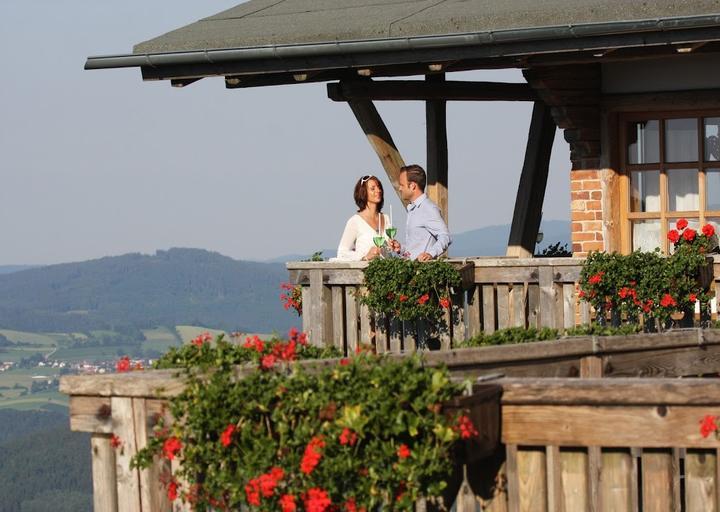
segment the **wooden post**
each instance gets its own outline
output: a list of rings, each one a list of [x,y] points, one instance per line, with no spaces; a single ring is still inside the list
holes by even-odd
[[[405,164],[388,130],[373,103],[369,100],[351,100],[347,102],[350,107],[367,138],[380,160],[392,185],[399,197],[400,197],[398,190],[400,169]],[[404,200],[402,204],[407,204]]]
[[[427,169],[427,181],[426,192],[429,198],[438,205],[444,220],[448,224],[448,157],[446,111],[446,101],[440,100],[426,101]],[[445,74],[426,75],[426,82],[434,84],[442,84],[445,80]]]
[[[111,445],[111,435],[107,434],[93,434],[91,438],[92,461],[93,489],[94,511],[100,511],[117,512],[118,499],[117,492],[115,457],[115,450]]]
[[[549,169],[550,158],[556,127],[555,123],[550,113],[550,108],[541,102],[535,102],[533,110],[530,128],[523,167],[518,188],[512,224],[508,243],[507,256],[522,257],[532,257],[540,224],[543,204]]]

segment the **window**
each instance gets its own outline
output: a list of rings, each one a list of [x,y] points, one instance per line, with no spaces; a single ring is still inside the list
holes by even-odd
[[[720,112],[709,115],[672,113],[663,114],[651,113],[646,115],[634,114],[621,118],[622,172],[627,177],[629,198],[623,212],[629,231],[630,250],[652,250],[659,246],[665,253],[669,249],[665,234],[679,218],[686,218],[694,228],[706,223],[713,223],[718,230],[720,221]]]

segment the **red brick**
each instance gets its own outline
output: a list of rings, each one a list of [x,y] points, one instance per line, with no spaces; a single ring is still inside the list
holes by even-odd
[[[590,232],[602,231],[602,223],[598,221],[587,221],[582,223],[583,229],[583,231]]]
[[[572,238],[573,242],[580,241],[595,241],[596,239],[596,234],[592,232],[573,232],[572,234]]]
[[[571,211],[571,221],[578,221],[597,220],[597,212],[591,212]]]
[[[571,184],[570,182],[571,187],[571,191],[578,191],[582,189],[582,182],[580,181],[571,180]]]
[[[571,199],[574,200],[586,200],[590,199],[590,192],[586,191],[580,192],[581,191],[577,191],[575,192],[571,192]]]
[[[602,220],[603,218],[603,213],[602,211],[598,211],[594,213],[595,216],[595,220]]]
[[[583,242],[582,247],[583,251],[600,251],[604,250],[604,243],[602,242],[595,241],[593,242]]]
[[[583,227],[582,223],[576,222],[572,222],[571,226],[571,230],[574,232],[581,232],[583,231]]]
[[[602,198],[602,192],[600,191],[592,191],[591,194],[591,199],[596,200],[601,200]]]
[[[602,208],[602,203],[601,201],[593,200],[589,200],[591,201],[587,201],[585,206],[587,210],[591,211],[595,210],[595,211],[603,209]]]
[[[582,251],[582,245],[579,243],[573,243],[572,246],[573,255],[576,256],[581,256],[577,253]]]
[[[582,189],[585,190],[600,190],[601,188],[601,184],[600,180],[584,180],[582,183]]]
[[[595,170],[572,170],[571,173],[571,179],[574,180],[597,179],[599,171]]]

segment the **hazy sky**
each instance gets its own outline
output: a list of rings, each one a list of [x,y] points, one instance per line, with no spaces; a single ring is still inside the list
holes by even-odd
[[[131,252],[149,253],[171,247],[199,247],[240,259],[260,259],[336,246],[346,219],[353,214],[352,188],[358,177],[369,172],[380,174],[388,191],[389,181],[347,106],[327,100],[325,83],[227,91],[221,78],[205,79],[181,90],[170,87],[169,82],[142,82],[139,69],[83,71],[86,56],[131,52],[132,45],[239,3],[235,0],[125,0],[117,3],[80,0],[1,0],[0,5],[0,58],[3,68],[0,84],[0,264],[40,264],[76,261]],[[530,103],[457,103],[448,104],[450,229],[455,232],[510,222],[527,136],[531,107]],[[425,163],[424,105],[420,102],[377,103],[403,156],[407,163]],[[543,219],[569,218],[569,148],[557,132]],[[519,70],[449,74],[448,79],[523,81]],[[399,200],[393,195],[391,203],[397,220],[404,219]]]

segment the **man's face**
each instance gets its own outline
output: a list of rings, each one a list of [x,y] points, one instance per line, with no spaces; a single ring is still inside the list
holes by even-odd
[[[407,202],[412,201],[414,192],[414,188],[415,184],[408,181],[406,172],[401,172],[399,178],[399,185],[398,189],[402,199]]]

